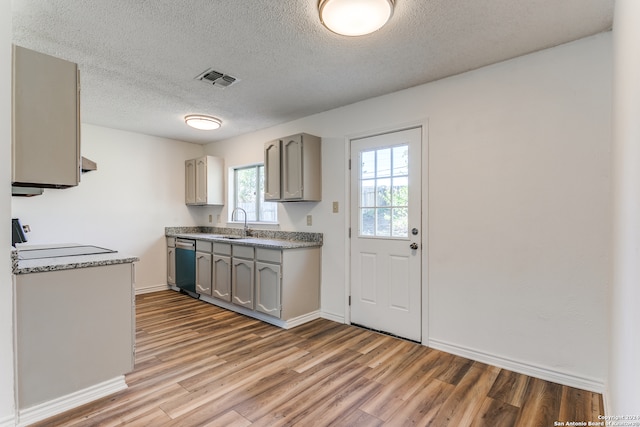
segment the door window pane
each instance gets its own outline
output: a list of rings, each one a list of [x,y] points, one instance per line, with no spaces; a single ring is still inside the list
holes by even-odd
[[[408,206],[408,177],[401,177],[399,178],[393,178],[392,199],[392,206]]]
[[[376,166],[377,177],[387,177],[391,175],[391,149],[388,148],[384,149],[377,150],[376,155],[376,162],[377,168]]]
[[[388,179],[378,179],[377,182],[376,194],[377,198],[376,202],[376,206],[391,206],[391,180],[387,178]]]
[[[376,180],[363,180],[361,183],[361,207],[375,207],[375,188]]]
[[[376,236],[391,236],[391,209],[385,208],[376,209]]]
[[[394,208],[392,215],[392,236],[397,237],[408,237],[408,208]]]
[[[361,235],[370,236],[375,236],[375,209],[360,209],[360,231]]]
[[[367,152],[362,152],[361,157],[362,155],[361,164],[361,175],[362,179],[373,178],[375,177],[375,161],[376,151],[365,151]]]
[[[379,149],[361,152],[359,164],[360,187],[360,228],[359,232],[361,236],[398,237],[408,237],[408,159],[409,153],[407,144]]]
[[[393,176],[408,175],[408,146],[403,146],[393,147]]]

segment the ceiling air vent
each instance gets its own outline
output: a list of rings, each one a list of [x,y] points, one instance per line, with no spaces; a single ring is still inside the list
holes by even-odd
[[[209,83],[216,87],[224,89],[224,88],[228,87],[238,81],[238,79],[229,75],[223,73],[210,68],[195,77],[196,80],[200,80],[206,83]]]

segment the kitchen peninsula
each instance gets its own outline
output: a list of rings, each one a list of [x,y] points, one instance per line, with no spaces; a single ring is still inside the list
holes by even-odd
[[[138,258],[102,248],[79,245],[56,245],[52,246],[19,246],[17,250],[12,250],[12,266],[14,282],[17,391],[17,400],[21,423],[40,419],[42,413],[50,415],[126,388],[124,374],[133,370],[135,345],[134,264]]]

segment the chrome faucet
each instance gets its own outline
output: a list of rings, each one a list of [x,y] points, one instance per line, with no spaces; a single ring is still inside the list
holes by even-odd
[[[247,237],[248,235],[247,216],[247,215],[246,211],[242,208],[237,207],[232,211],[231,218],[232,222],[234,219],[234,214],[238,211],[242,211],[244,214],[244,222],[243,233],[243,237]]]

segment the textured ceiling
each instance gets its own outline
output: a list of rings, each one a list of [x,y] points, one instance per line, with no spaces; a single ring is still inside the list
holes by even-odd
[[[82,121],[109,127],[199,143],[206,143],[257,130],[376,96],[400,90],[611,29],[614,0],[397,0],[394,14],[387,26],[368,36],[353,38],[335,35],[320,25],[315,0],[12,0],[14,43],[79,63],[82,82]],[[183,124],[184,114],[210,114],[223,119],[223,128],[207,133],[191,129]],[[238,78],[238,82],[224,90],[193,79],[209,67]]]

